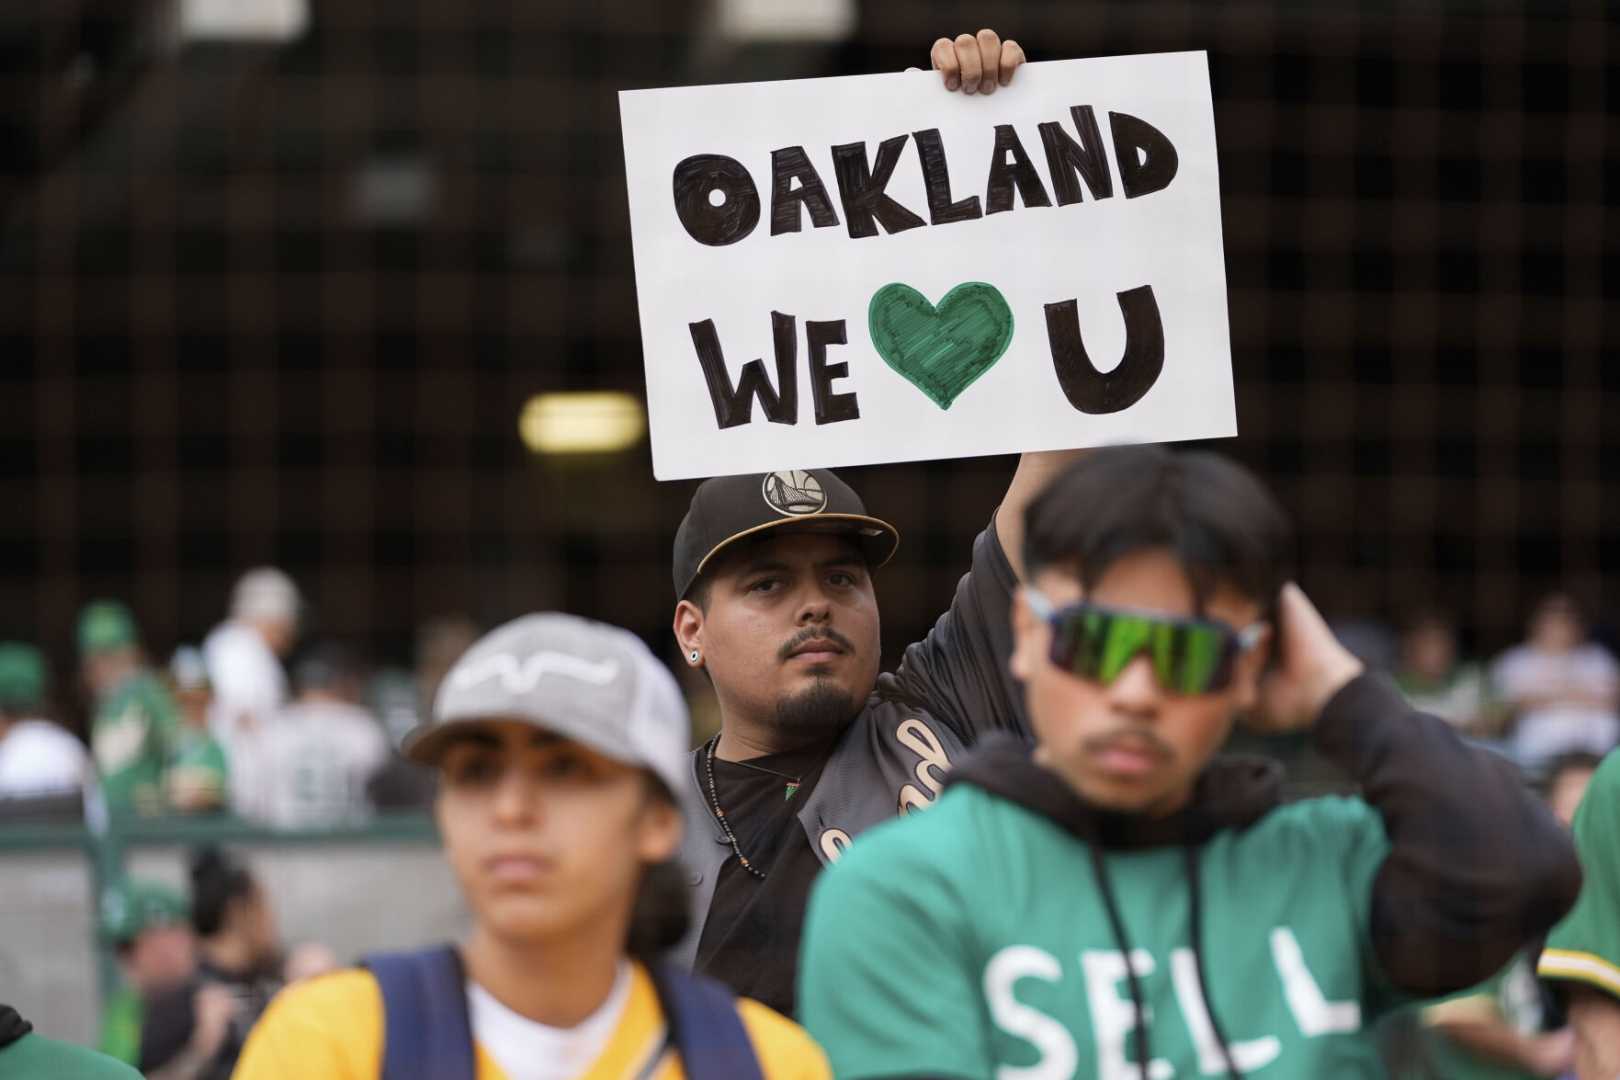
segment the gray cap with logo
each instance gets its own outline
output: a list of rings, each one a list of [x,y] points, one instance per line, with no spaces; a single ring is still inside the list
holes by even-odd
[[[672,676],[635,634],[617,627],[568,614],[542,613],[522,617],[491,631],[471,646],[449,670],[438,691],[431,720],[406,735],[402,751],[413,760],[433,762],[457,730],[472,722],[496,720],[522,721],[582,744],[615,760],[651,770],[675,796],[681,791],[690,740],[688,711]]]

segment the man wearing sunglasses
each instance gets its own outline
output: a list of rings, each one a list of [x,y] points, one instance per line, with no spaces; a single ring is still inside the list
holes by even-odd
[[[1283,583],[1291,541],[1288,519],[1252,474],[1217,456],[1144,447],[1101,450],[1062,474],[1029,507],[1024,536],[1025,583],[1015,604],[1012,670],[1023,684],[1035,745],[991,735],[960,763],[930,813],[874,829],[815,887],[801,955],[800,1014],[841,1077],[1232,1077],[1311,1078],[1383,1075],[1369,1031],[1379,1012],[1407,1000],[1449,992],[1483,980],[1572,903],[1581,877],[1570,843],[1506,760],[1463,744],[1443,721],[1411,712],[1390,684],[1362,672],[1297,586]],[[1317,747],[1357,781],[1361,795],[1283,803],[1275,765],[1216,755],[1240,715],[1271,731],[1311,727]]]

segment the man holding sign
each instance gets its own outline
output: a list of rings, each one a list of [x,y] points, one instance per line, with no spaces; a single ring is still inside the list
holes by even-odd
[[[800,929],[812,881],[865,829],[933,802],[952,763],[986,730],[1025,732],[1020,695],[1008,671],[1011,593],[1018,580],[1024,506],[1074,453],[1026,453],[991,524],[974,544],[972,568],[927,639],[908,647],[898,671],[879,676],[879,613],[871,574],[892,556],[900,538],[891,524],[869,514],[851,487],[827,470],[791,470],[711,479],[700,486],[677,535],[674,552],[675,632],[687,663],[709,673],[721,705],[722,731],[692,756],[687,797],[693,822],[682,852],[696,891],[697,919],[683,953],[698,969],[787,1014],[792,1012]],[[983,95],[1011,83],[1024,55],[1019,47],[986,32],[936,44],[933,60],[947,87]]]

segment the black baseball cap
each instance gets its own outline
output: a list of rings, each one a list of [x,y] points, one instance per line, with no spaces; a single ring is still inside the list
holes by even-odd
[[[870,567],[878,568],[891,559],[899,544],[899,533],[891,524],[868,514],[855,490],[830,471],[817,469],[716,477],[703,482],[694,494],[690,508],[677,531],[673,555],[673,577],[677,599],[684,599],[700,575],[725,548],[735,542],[774,529],[839,532],[850,535],[861,544]]]

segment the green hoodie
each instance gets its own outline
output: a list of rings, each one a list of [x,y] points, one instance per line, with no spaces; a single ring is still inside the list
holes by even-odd
[[[991,1077],[1005,1068],[1034,1070],[1028,1076],[1086,1075],[1093,1062],[1098,1078],[1127,1077],[1136,1022],[1123,957],[1099,895],[1097,870],[1083,846],[1063,828],[1027,808],[971,785],[950,789],[927,814],[864,836],[816,892],[807,927],[801,1019],[828,1051],[839,1076],[930,1075]],[[1357,800],[1323,798],[1276,811],[1252,828],[1216,836],[1196,855],[1202,894],[1202,957],[1195,951],[1186,857],[1179,846],[1101,855],[1151,1017],[1152,1076],[1224,1074],[1196,963],[1223,975],[1209,993],[1239,1070],[1245,1073],[1282,1061],[1285,1076],[1342,1078],[1383,1075],[1378,1056],[1362,1028],[1397,997],[1378,972],[1366,934],[1369,887],[1389,847],[1377,815]],[[890,1043],[905,1057],[890,1060],[884,1033],[910,1024],[928,1029],[928,1058],[918,1061],[912,1046]]]
[[[131,1067],[91,1050],[45,1038],[31,1032],[31,1026],[9,1007],[0,1006],[0,1080],[137,1080],[141,1075]]]
[[[164,806],[164,774],[177,751],[180,722],[177,708],[166,687],[150,671],[135,672],[97,701],[92,724],[91,742],[108,807],[117,814],[134,811],[144,815],[161,814]]]
[[[817,883],[808,914],[801,962],[800,1017],[842,1078],[906,1076],[1138,1079],[1146,1056],[1149,1080],[1234,1074],[1312,1080],[1384,1075],[1370,1029],[1376,1017],[1410,999],[1471,985],[1501,965],[1513,948],[1569,905],[1578,887],[1578,866],[1558,824],[1523,790],[1506,761],[1464,745],[1440,720],[1411,714],[1391,688],[1366,678],[1341,691],[1318,724],[1317,745],[1361,783],[1368,796],[1280,803],[1280,770],[1254,759],[1218,759],[1203,773],[1189,807],[1161,820],[1097,811],[1011,740],[990,740],[958,767],[934,808],[870,831]]]

